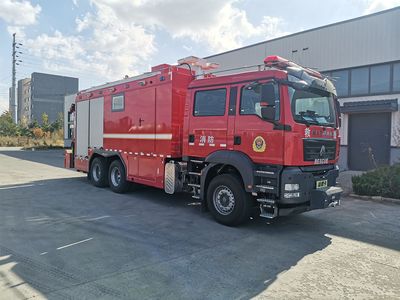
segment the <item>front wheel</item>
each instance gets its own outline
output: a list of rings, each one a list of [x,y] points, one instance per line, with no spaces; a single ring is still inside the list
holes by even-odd
[[[113,192],[120,193],[124,193],[128,191],[129,187],[129,183],[126,179],[126,174],[125,169],[123,165],[120,160],[115,160],[110,164],[109,171],[109,182],[110,188]]]
[[[207,195],[208,206],[213,216],[219,223],[230,226],[235,226],[245,222],[249,219],[251,213],[252,201],[251,197],[244,189],[243,185],[237,177],[229,174],[223,174],[214,178],[209,185]]]

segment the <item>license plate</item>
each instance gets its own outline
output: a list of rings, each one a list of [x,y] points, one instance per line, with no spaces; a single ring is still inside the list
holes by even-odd
[[[328,180],[318,180],[320,181],[316,181],[316,188],[318,189],[327,187],[328,183]]]

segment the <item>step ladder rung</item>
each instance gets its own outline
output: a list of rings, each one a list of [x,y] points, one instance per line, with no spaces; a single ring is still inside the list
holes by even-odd
[[[200,188],[200,184],[188,183],[188,186]]]
[[[271,175],[275,175],[275,173],[270,171],[258,170],[256,170],[256,173],[261,174]]]
[[[190,160],[190,162],[201,164],[205,162],[201,160]]]
[[[273,205],[277,202],[276,201],[272,199],[263,198],[259,198],[256,200],[260,203],[265,204],[269,204]]]
[[[256,185],[257,188],[262,189],[270,190],[274,190],[274,187],[273,186],[263,185]]]
[[[201,176],[201,173],[193,172],[188,172],[189,175]]]

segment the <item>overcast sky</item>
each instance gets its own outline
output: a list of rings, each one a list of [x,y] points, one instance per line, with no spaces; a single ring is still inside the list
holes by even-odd
[[[390,8],[400,5],[400,0],[306,0],[300,1],[238,0],[48,0],[0,0],[0,113],[8,108],[8,88],[11,84],[11,34],[17,32],[17,41],[22,43],[20,57],[22,61],[17,68],[17,79],[28,77],[34,71],[79,77],[81,89],[150,70],[150,66],[163,63],[175,63],[177,59],[191,55],[202,57],[284,35],[352,18]]]

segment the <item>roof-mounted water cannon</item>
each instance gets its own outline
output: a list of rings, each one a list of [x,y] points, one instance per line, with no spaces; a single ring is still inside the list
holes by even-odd
[[[205,77],[210,77],[210,74],[205,74],[205,71],[208,71],[213,70],[219,68],[220,65],[216,63],[212,63],[208,62],[205,59],[194,56],[188,56],[190,57],[183,58],[178,60],[178,64],[181,65],[188,65],[190,69],[194,71],[196,76],[202,75]]]

